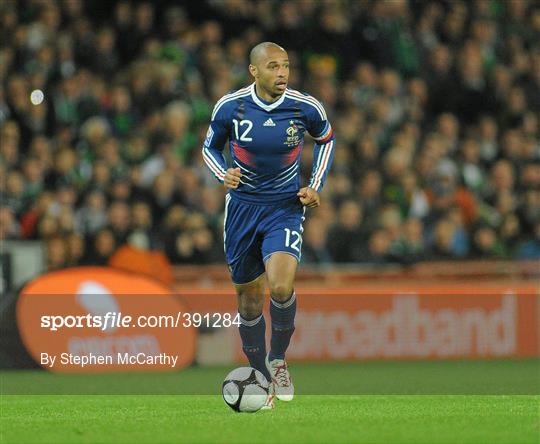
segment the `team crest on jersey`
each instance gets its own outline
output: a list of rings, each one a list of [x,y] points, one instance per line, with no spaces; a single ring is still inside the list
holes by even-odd
[[[286,130],[287,136],[286,140],[284,144],[290,147],[292,147],[297,146],[300,142],[300,137],[298,128],[295,123],[294,120],[290,120],[290,125]]]

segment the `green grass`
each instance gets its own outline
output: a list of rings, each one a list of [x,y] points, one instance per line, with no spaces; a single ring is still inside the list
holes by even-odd
[[[540,442],[540,376],[538,360],[372,362],[333,364],[293,364],[291,368],[299,396],[291,403],[278,402],[275,410],[248,414],[237,414],[227,407],[217,393],[223,378],[232,367],[190,368],[178,373],[156,374],[58,375],[36,370],[0,372],[0,443],[179,443],[240,443],[244,442],[323,443],[536,443]]]
[[[379,443],[537,443],[540,436],[538,410],[540,400],[538,396],[463,396],[443,395],[405,396],[399,395],[337,396],[306,395],[297,397],[292,403],[279,403],[274,411],[264,411],[253,414],[238,414],[227,408],[218,396],[129,395],[11,395],[2,397],[1,443],[117,443],[121,442],[152,443],[253,443],[257,442],[326,443],[332,442]]]
[[[291,363],[291,370],[298,394],[346,395],[365,394],[383,395],[388,394],[484,394],[517,395],[540,394],[540,360],[536,359],[504,360],[384,361],[317,364],[307,364]],[[40,370],[12,371],[0,371],[0,392],[4,394],[189,394],[202,394],[215,395],[220,393],[221,382],[232,366],[192,367],[179,372],[155,374],[138,373],[89,375],[81,374],[54,374]]]

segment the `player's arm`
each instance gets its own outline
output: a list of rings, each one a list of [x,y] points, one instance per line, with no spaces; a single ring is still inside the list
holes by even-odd
[[[315,141],[314,148],[312,172],[308,186],[300,189],[298,195],[302,204],[310,208],[319,206],[320,202],[319,194],[323,187],[333,159],[335,141],[332,128],[321,105],[317,103],[318,107],[311,107],[308,117],[308,131]]]
[[[202,150],[203,158],[206,164],[216,179],[228,188],[237,188],[240,180],[241,174],[239,168],[227,168],[225,157],[223,155],[223,148],[229,136],[230,128],[230,120],[227,116],[226,110],[223,107],[219,108],[217,104],[213,112],[211,121]]]

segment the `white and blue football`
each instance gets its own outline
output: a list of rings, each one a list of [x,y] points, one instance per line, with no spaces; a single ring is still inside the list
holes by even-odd
[[[259,371],[250,367],[240,367],[230,372],[226,377],[222,385],[222,393],[225,403],[230,407],[237,412],[255,412],[261,409],[265,405],[269,392],[269,384],[265,376]]]

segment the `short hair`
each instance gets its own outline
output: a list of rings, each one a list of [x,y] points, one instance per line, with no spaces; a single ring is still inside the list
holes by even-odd
[[[285,49],[279,45],[275,43],[271,42],[262,42],[251,49],[250,54],[250,64],[255,65],[257,64],[263,54],[268,48],[272,47],[280,49],[280,50],[285,51]]]

